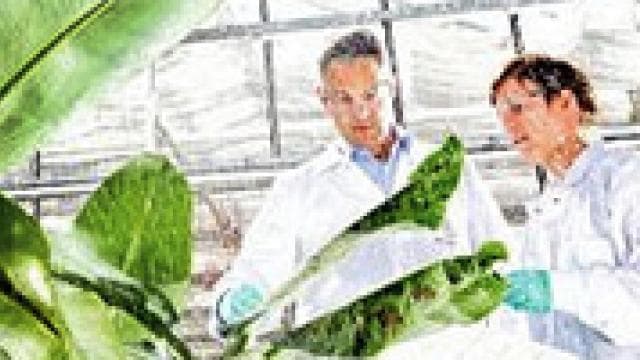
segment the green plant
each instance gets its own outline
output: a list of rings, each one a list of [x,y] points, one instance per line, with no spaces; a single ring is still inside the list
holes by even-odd
[[[464,158],[464,146],[457,137],[450,135],[439,149],[428,155],[411,174],[407,186],[381,204],[377,206],[356,222],[348,227],[338,236],[328,243],[311,258],[300,273],[281,287],[269,300],[268,305],[272,305],[279,301],[301,283],[323,269],[328,265],[341,258],[362,239],[363,235],[391,225],[412,226],[423,226],[434,230],[439,227],[443,219],[447,201],[458,186]]]
[[[191,260],[191,219],[192,215],[191,192],[185,178],[162,156],[144,155],[133,160],[107,178],[90,198],[78,214],[70,231],[46,235],[35,219],[28,215],[13,200],[0,196],[0,351],[11,359],[113,359],[136,358],[155,349],[155,345],[166,341],[175,357],[192,358],[189,349],[173,330],[173,325],[178,321],[179,303],[189,280]],[[138,256],[141,248],[146,256]]]
[[[269,353],[272,357],[282,349],[295,349],[322,356],[372,356],[384,349],[388,345],[419,333],[454,323],[463,324],[479,320],[496,308],[501,302],[507,288],[507,280],[491,270],[494,261],[506,260],[506,249],[501,242],[487,242],[473,256],[461,256],[433,263],[337,310],[317,319],[302,327],[285,333],[280,340],[273,341]],[[499,257],[492,254],[492,249],[500,249]]]
[[[37,222],[11,200],[0,194],[0,358],[27,359],[118,359],[143,356],[160,338],[168,342],[174,353],[189,358],[189,351],[171,329],[176,321],[190,266],[191,246],[190,239],[191,195],[184,179],[163,157],[145,156],[124,168],[105,181],[77,218],[73,230],[66,233],[45,234]],[[220,0],[5,0],[0,2],[0,132],[0,172],[32,151],[41,138],[56,127],[82,99],[86,99],[116,74],[132,71],[184,36],[198,21],[212,14]]]
[[[315,355],[363,356],[374,355],[390,344],[420,333],[451,324],[477,321],[495,309],[505,296],[508,281],[492,271],[493,263],[507,259],[507,250],[501,242],[487,241],[474,256],[461,256],[432,263],[364,296],[297,329],[282,332],[269,340],[269,344],[262,354],[266,357],[276,356],[283,349],[302,350]],[[441,147],[423,160],[410,176],[409,185],[351,225],[316,254],[299,274],[283,286],[266,305],[267,309],[295,291],[300,284],[340,259],[366,235],[388,226],[423,227],[437,229],[442,223],[447,202],[459,184],[462,169],[464,148],[456,136],[449,136]],[[225,355],[230,357],[245,353],[252,323],[263,313],[259,313],[232,329]]]
[[[25,156],[42,137],[54,129],[78,103],[112,78],[114,74],[132,71],[145,62],[149,62],[169,46],[178,42],[197,22],[211,15],[221,0],[4,0],[0,4],[0,89],[0,172]]]

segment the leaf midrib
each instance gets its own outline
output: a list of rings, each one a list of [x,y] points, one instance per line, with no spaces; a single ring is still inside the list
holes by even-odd
[[[102,13],[109,7],[114,4],[114,0],[99,0],[78,16],[68,25],[63,28],[49,41],[37,51],[15,72],[9,78],[0,88],[0,103],[4,100],[13,89],[30,73],[34,70],[36,66],[40,63],[49,55],[65,40],[71,37],[74,33],[94,19]]]

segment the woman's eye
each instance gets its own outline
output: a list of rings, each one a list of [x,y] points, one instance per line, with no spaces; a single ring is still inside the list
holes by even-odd
[[[349,105],[353,103],[353,97],[352,97],[348,95],[343,95],[339,97],[339,101],[344,104]]]
[[[369,92],[365,94],[365,100],[370,101],[375,100],[377,98],[377,94],[374,92]]]

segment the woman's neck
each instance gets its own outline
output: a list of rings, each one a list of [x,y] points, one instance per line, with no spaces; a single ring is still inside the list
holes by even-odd
[[[578,157],[584,150],[587,146],[585,142],[578,137],[576,137],[560,145],[553,151],[551,155],[545,162],[543,166],[554,175],[561,178],[565,175],[568,170],[575,162]]]

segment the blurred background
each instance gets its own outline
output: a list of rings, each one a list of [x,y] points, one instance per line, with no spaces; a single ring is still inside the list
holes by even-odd
[[[588,137],[605,140],[605,146],[640,150],[640,32],[640,0],[471,0],[449,1],[423,0],[227,0],[215,17],[195,26],[189,35],[140,71],[114,81],[88,105],[77,106],[70,119],[37,150],[28,162],[15,167],[0,178],[0,186],[52,230],[64,225],[102,179],[134,155],[147,151],[165,154],[186,174],[197,198],[192,286],[180,329],[199,358],[214,358],[220,347],[206,333],[210,289],[238,251],[243,233],[278,173],[295,167],[319,152],[337,136],[330,120],[325,118],[314,90],[319,81],[318,59],[334,38],[358,28],[374,31],[386,48],[384,71],[401,79],[394,98],[388,97],[385,104],[387,120],[403,123],[423,141],[438,142],[448,128],[459,133],[510,223],[516,228],[526,220],[523,204],[540,190],[534,169],[525,165],[513,150],[488,101],[488,88],[502,67],[517,51],[540,52],[572,60],[591,77],[600,111],[595,125],[588,130]]]

